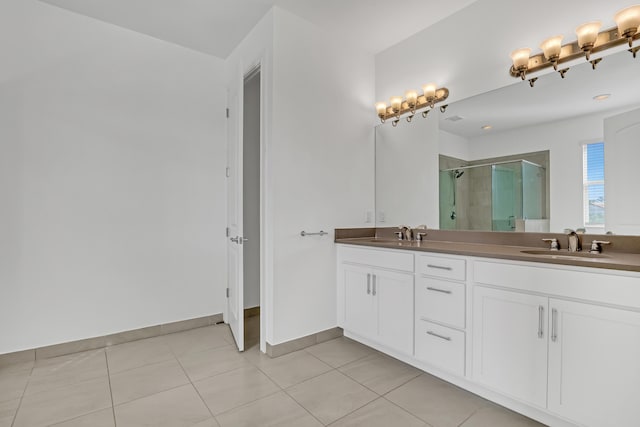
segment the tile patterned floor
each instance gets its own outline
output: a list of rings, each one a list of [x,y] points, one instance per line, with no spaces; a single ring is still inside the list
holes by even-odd
[[[136,427],[140,426],[193,427],[313,426],[484,427],[532,427],[540,424],[489,402],[349,339],[340,338],[274,359],[258,353],[257,334],[247,329],[248,350],[243,353],[236,352],[228,326],[217,325],[96,350],[0,368],[0,427]],[[246,322],[249,328],[255,327],[256,318]]]

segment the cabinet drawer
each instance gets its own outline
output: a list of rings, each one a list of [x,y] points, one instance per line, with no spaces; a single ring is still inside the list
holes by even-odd
[[[414,257],[413,253],[404,252],[392,250],[365,249],[349,246],[339,246],[338,255],[341,262],[369,265],[381,268],[397,270],[402,271],[413,272],[414,268]]]
[[[465,303],[466,299],[465,284],[461,283],[424,277],[419,277],[417,281],[415,295],[415,310],[417,319],[424,318],[443,323],[459,328],[465,328]]]
[[[460,259],[427,255],[422,255],[418,257],[417,272],[423,274],[430,276],[448,279],[464,281],[466,277],[466,262],[464,259]]]
[[[442,369],[464,377],[465,369],[465,333],[463,332],[422,320],[416,320],[416,327],[415,352],[415,357],[420,360]]]

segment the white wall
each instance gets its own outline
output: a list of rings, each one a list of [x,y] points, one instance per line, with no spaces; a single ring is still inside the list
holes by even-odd
[[[582,205],[582,172],[582,143],[603,141],[603,121],[606,114],[595,114],[573,119],[554,122],[497,133],[492,132],[469,140],[469,160],[473,160],[546,150],[550,150],[550,231],[561,232],[565,228],[577,228],[583,226]]]
[[[0,24],[3,64],[0,83],[0,353],[4,353],[223,312],[223,291],[226,280],[224,234],[224,170],[225,162],[223,61],[31,0],[5,0],[2,5]]]
[[[365,226],[365,212],[373,210],[374,187],[373,126],[373,56],[344,46],[340,40],[297,17],[276,7],[268,13],[226,60],[226,70],[230,96],[242,95],[242,76],[257,63],[261,63],[262,85],[262,127],[264,168],[263,185],[263,285],[261,299],[263,314],[261,327],[267,342],[274,345],[331,328],[336,326],[335,248],[332,235],[320,237],[300,237],[300,231],[331,231],[335,228]]]
[[[465,160],[469,159],[469,141],[464,137],[447,132],[443,130],[439,130],[438,138],[439,148],[439,154]]]
[[[336,326],[335,247],[332,234],[322,237],[300,237],[300,231],[331,231],[337,227],[365,227],[365,212],[373,209],[374,180],[373,159],[374,130],[371,123],[375,120],[373,109],[374,69],[373,55],[351,48],[332,35],[281,9],[274,8],[273,98],[272,135],[269,158],[272,213],[270,225],[273,230],[273,330],[268,338],[270,343],[277,344]]]

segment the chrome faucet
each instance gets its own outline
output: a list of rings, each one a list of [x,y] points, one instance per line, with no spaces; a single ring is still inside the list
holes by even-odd
[[[559,244],[557,239],[555,238],[551,238],[547,239],[542,239],[542,241],[549,242],[550,244],[550,250],[553,251],[558,251],[559,249]]]
[[[399,231],[395,232],[395,233],[398,238],[398,240],[404,240],[411,241],[412,239],[412,229],[406,226],[402,225],[398,227]]]
[[[612,242],[606,241],[593,240],[591,244],[591,249],[590,247],[589,253],[595,254],[599,254],[602,250],[601,245],[608,245]]]
[[[571,229],[564,229],[565,233],[567,233],[568,239],[568,251],[571,252],[576,252],[581,250],[581,246],[579,237],[577,233],[573,230]]]

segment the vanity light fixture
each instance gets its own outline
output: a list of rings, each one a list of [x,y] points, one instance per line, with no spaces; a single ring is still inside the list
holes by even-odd
[[[375,104],[377,114],[383,124],[388,119],[393,119],[392,124],[395,128],[399,122],[402,115],[408,113],[406,120],[410,123],[418,110],[425,109],[422,113],[422,117],[426,118],[430,110],[434,108],[436,104],[447,99],[450,91],[446,88],[437,88],[435,84],[428,84],[423,86],[423,92],[420,96],[416,90],[409,90],[405,92],[404,99],[399,96],[390,97],[389,106],[383,102],[379,102]],[[443,113],[446,105],[439,108]]]
[[[622,9],[613,16],[617,26],[601,31],[602,23],[598,21],[593,21],[583,24],[576,28],[577,41],[562,45],[562,36],[551,37],[542,42],[540,46],[542,53],[531,56],[531,49],[527,48],[518,49],[511,53],[512,65],[510,69],[510,75],[525,80],[528,74],[552,67],[564,78],[569,68],[558,69],[559,64],[566,63],[584,56],[587,61],[591,63],[593,70],[603,58],[591,59],[591,55],[626,43],[629,47],[628,51],[635,57],[640,50],[640,46],[633,46],[634,42],[640,39],[640,4]],[[537,78],[533,78],[528,81],[532,88]]]

